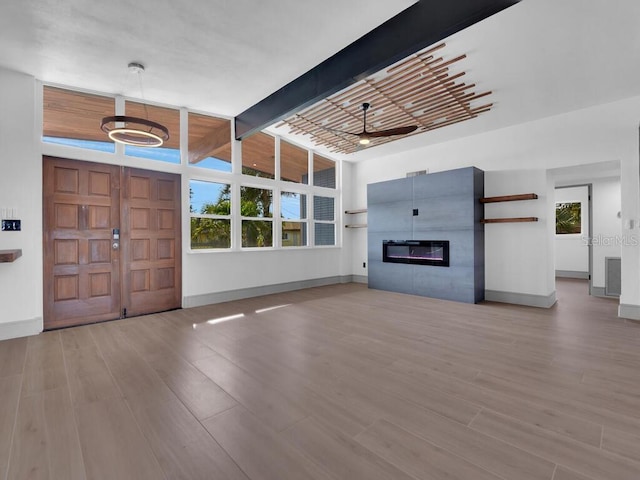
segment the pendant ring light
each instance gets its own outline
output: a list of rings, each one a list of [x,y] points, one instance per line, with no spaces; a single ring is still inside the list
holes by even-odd
[[[143,118],[121,115],[103,117],[101,124],[101,130],[107,134],[111,140],[122,144],[143,147],[161,147],[169,138],[169,132],[166,126],[159,123]],[[134,73],[138,74],[140,81],[141,96],[142,94],[142,87],[140,75],[144,70],[144,65],[133,62],[128,65],[129,70]]]

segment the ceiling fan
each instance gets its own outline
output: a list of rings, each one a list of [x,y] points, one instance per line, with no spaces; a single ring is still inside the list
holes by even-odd
[[[418,127],[417,125],[405,126],[372,132],[366,131],[367,111],[371,105],[366,102],[362,104],[363,116],[363,130],[359,133],[348,132],[332,129],[333,131],[345,134],[352,135],[359,137],[359,145],[368,145],[372,139],[383,137],[387,137],[401,135],[405,135],[415,131]]]

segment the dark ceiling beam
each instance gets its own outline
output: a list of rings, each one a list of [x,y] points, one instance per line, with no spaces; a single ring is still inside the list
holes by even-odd
[[[354,42],[307,72],[235,117],[236,138],[240,140],[277,122],[377,72],[402,59],[515,4],[521,0],[421,0]]]

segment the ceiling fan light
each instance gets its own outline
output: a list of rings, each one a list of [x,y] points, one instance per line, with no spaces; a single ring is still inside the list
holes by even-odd
[[[359,140],[359,144],[362,145],[366,145],[370,144],[371,141],[369,137],[367,136],[361,136]]]

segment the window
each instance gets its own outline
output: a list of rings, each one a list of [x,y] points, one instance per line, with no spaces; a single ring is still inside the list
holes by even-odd
[[[314,228],[315,232],[314,237],[314,243],[316,246],[329,245],[335,245],[335,199],[332,197],[314,196],[313,208],[314,212]]]
[[[126,165],[134,157],[160,161],[151,169],[177,171],[189,178],[190,250],[247,248],[298,247],[334,245],[339,234],[336,225],[336,193],[328,189],[336,189],[337,162],[292,143],[263,132],[255,133],[239,143],[233,140],[231,120],[193,112],[182,113],[178,108],[163,107],[129,100],[122,101],[109,97],[46,86],[43,90],[43,141],[63,146],[45,148],[45,153],[64,151],[64,146],[96,150],[111,153],[113,163]],[[151,120],[166,126],[169,131],[169,140],[160,148],[115,145],[100,128],[102,118],[116,114],[116,103],[124,108],[117,113]],[[188,128],[182,128],[185,138],[181,138],[181,119],[186,119]],[[239,156],[232,150],[239,145],[241,149]],[[274,230],[280,236],[274,240]],[[278,208],[274,213],[274,201]]]
[[[273,224],[272,219],[273,213],[272,209],[273,205],[273,191],[269,189],[241,186],[241,204],[242,226],[242,247],[273,247]]]
[[[314,186],[330,188],[336,188],[336,175],[335,162],[320,155],[314,153],[313,158],[313,173],[314,171],[313,182]]]
[[[566,203],[556,203],[556,235],[573,234],[581,234],[581,202],[568,202]]]
[[[308,150],[295,146],[281,139],[280,146],[280,174],[281,180],[298,183],[308,184]]]
[[[282,247],[301,246],[305,246],[308,244],[307,205],[307,195],[299,193],[282,191],[280,205],[281,209],[282,229]]]
[[[210,116],[188,113],[188,163],[193,166],[227,172],[232,172],[231,129],[231,121]]]
[[[115,102],[113,98],[106,97],[45,86],[43,92],[43,142],[52,143],[112,153],[115,153],[115,145],[100,128],[101,118],[114,115],[115,109]]]
[[[180,112],[177,110],[128,101],[125,104],[125,114],[129,116],[143,118],[159,123],[167,127],[169,131],[169,139],[160,147],[154,148],[125,145],[125,155],[161,161],[176,164],[180,164]]]
[[[275,138],[265,133],[256,133],[242,140],[242,174],[273,179],[275,178]]]
[[[231,248],[231,188],[230,184],[190,180],[191,249]]]

